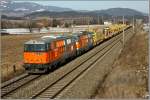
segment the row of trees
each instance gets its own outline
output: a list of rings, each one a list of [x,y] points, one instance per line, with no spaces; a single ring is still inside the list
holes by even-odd
[[[59,19],[51,19],[53,20],[47,19],[33,20],[29,19],[25,20],[2,20],[1,23],[1,27],[2,29],[13,28],[30,28],[28,29],[32,31],[32,28],[38,28],[39,30],[44,27],[46,28],[51,27],[58,27],[56,26],[65,27],[71,27],[73,25],[86,25],[91,24],[89,25],[94,24],[103,24],[103,22],[104,20],[96,18],[95,16],[94,18],[88,19],[78,19],[70,20],[72,19],[67,20]],[[115,23],[120,22],[120,20],[115,20]],[[113,20],[110,21],[114,22]],[[122,23],[122,20],[121,21]]]
[[[94,18],[89,18],[85,17],[87,18],[82,17],[84,18],[70,19],[55,19],[57,18],[51,19],[46,18],[35,20],[31,19],[21,20],[5,20],[7,19],[3,20],[2,18],[1,23],[1,27],[2,29],[13,28],[29,28],[30,31],[32,31],[32,28],[38,28],[39,30],[44,27],[46,28],[51,27],[58,27],[56,26],[65,27],[71,27],[73,25],[80,25],[95,24],[99,24],[97,23],[101,24],[103,23],[101,19],[99,21],[96,17]]]
[[[40,27],[38,28],[42,27],[46,27],[50,26],[50,25],[49,21],[45,19],[39,20],[38,21],[29,19],[30,20],[1,20],[1,27],[4,28],[28,28],[29,27],[36,28]]]
[[[29,28],[30,27],[35,28],[50,27],[57,27],[57,25],[61,25],[61,21],[59,21],[55,19],[53,21],[45,19],[39,20],[34,20],[28,19],[30,20],[1,20],[1,27],[2,29],[13,28]],[[66,25],[66,26],[70,27],[68,25],[70,24]]]

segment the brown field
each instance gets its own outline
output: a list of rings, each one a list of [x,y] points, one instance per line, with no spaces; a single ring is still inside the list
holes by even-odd
[[[24,42],[25,42],[31,39],[35,39],[40,37],[44,35],[47,35],[45,34],[29,34],[27,35],[11,35],[1,36],[1,63],[2,61],[1,66],[1,78],[2,82],[3,82],[10,79],[15,76],[23,73],[24,72],[24,68],[22,67],[23,61],[23,46]],[[17,70],[15,74],[13,70],[13,65],[17,66],[16,67],[16,71]]]
[[[126,45],[118,59],[113,65],[113,69],[110,73],[106,78],[102,85],[98,90],[95,98],[145,98],[148,92],[148,34],[143,32],[139,33],[137,33]]]

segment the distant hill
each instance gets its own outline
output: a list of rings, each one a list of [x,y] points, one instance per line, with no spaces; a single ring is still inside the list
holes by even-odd
[[[48,11],[61,12],[66,11],[70,11],[73,9],[67,8],[58,7],[52,6],[44,6],[36,3],[26,2],[14,2],[11,0],[1,0],[0,3],[0,8],[2,12],[3,15],[12,16],[23,16],[27,14],[28,14],[35,12]]]
[[[0,7],[3,17],[7,18],[16,17],[34,17],[32,18],[46,16],[61,17],[65,17],[86,16],[118,16],[143,16],[146,14],[142,14],[144,13],[132,9],[126,8],[112,8],[104,10],[97,10],[93,11],[83,10],[76,11],[72,9],[68,8],[57,7],[53,6],[44,6],[36,3],[28,2],[15,2],[11,0],[1,0],[0,3]]]
[[[43,12],[36,12],[29,14],[23,17],[33,17],[31,18],[40,17],[44,17],[42,16],[46,17],[44,16],[53,17],[75,17],[88,16],[97,16],[97,14],[94,12],[87,12],[73,11],[72,11],[58,12],[57,12],[41,11]],[[108,14],[102,13],[98,15],[102,16],[102,15],[105,16],[110,16]]]
[[[40,17],[46,16],[51,17],[70,17],[85,16],[106,16],[104,17],[109,16],[109,17],[116,16],[129,16],[127,17],[132,16],[143,17],[144,15],[143,13],[132,9],[126,8],[112,8],[104,10],[88,11],[73,11],[57,12],[52,12],[48,11],[36,12],[26,15],[25,17],[33,17],[31,18]]]
[[[143,13],[132,9],[126,8],[109,8],[111,9],[97,11],[96,12],[100,13],[104,13],[108,14],[112,16],[136,16],[136,15],[140,16],[145,15]]]

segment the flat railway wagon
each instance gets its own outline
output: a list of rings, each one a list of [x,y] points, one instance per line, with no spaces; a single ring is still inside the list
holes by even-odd
[[[29,73],[45,73],[51,70],[56,68],[63,63],[68,61],[71,59],[83,54],[84,53],[89,50],[98,45],[102,42],[118,34],[123,31],[123,27],[125,30],[127,29],[131,27],[132,26],[119,25],[114,26],[109,26],[108,29],[109,34],[107,34],[95,31],[91,31],[87,32],[87,31],[79,33],[75,33],[70,35],[52,35],[44,36],[36,40],[32,40],[28,41],[24,44],[24,66],[25,70]]]
[[[123,31],[123,27],[125,30],[127,29],[132,26],[120,24],[114,24],[112,25],[106,26],[103,28],[93,28],[89,29],[89,32],[87,30],[86,32],[91,33],[93,36],[93,46],[97,46],[98,45],[102,42],[118,34]]]

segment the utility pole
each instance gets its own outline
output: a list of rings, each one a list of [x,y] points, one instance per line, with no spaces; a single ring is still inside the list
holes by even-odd
[[[114,25],[116,23],[115,16],[113,16],[114,21]]]
[[[117,24],[117,16],[115,16],[115,24]]]
[[[103,19],[103,15],[102,18],[102,24],[104,24]]]
[[[99,19],[99,14],[98,17],[98,24],[100,24]]]
[[[133,18],[133,35],[135,32],[135,28],[134,30],[135,26],[134,23],[135,25],[134,20],[134,15]]]
[[[88,18],[88,31],[90,31],[89,26],[90,23],[89,19],[89,15]]]
[[[124,26],[123,29],[123,48],[125,44],[125,39],[124,30]],[[122,21],[123,19],[123,26],[124,24],[124,15]]]
[[[72,33],[73,33],[74,27],[73,21],[74,23],[73,17],[72,19],[72,24],[71,22],[72,26],[71,24],[72,29]]]

